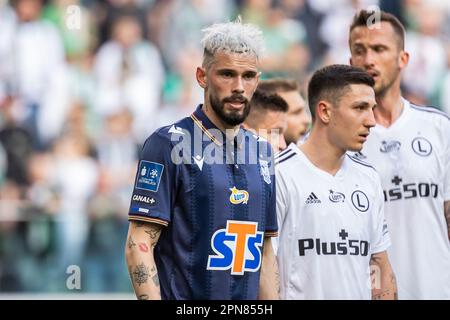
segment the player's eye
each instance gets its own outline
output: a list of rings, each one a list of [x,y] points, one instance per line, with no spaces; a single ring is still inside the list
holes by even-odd
[[[354,47],[353,53],[356,55],[362,55],[364,51],[361,47],[356,47],[355,49]]]
[[[244,79],[247,80],[251,80],[255,78],[256,77],[256,73],[250,72],[249,73],[245,73],[243,76]]]

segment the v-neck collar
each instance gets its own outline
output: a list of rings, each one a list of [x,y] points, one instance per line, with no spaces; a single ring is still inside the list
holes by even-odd
[[[336,173],[337,174],[333,175],[318,167],[313,163],[311,161],[306,155],[299,147],[295,145],[293,149],[300,157],[305,164],[316,173],[326,179],[331,180],[339,180],[344,178],[347,168],[347,161],[346,156],[344,153],[344,158],[342,164],[340,168]]]
[[[408,118],[409,120],[411,110],[410,103],[410,102],[402,97],[403,105],[403,109],[399,117],[388,127],[387,128],[381,125],[377,124],[376,125],[372,130],[378,131],[381,132],[387,132],[394,131],[408,123]]]

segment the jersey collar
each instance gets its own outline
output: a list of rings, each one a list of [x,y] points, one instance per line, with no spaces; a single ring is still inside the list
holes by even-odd
[[[208,138],[218,146],[222,146],[226,138],[224,133],[219,129],[214,124],[207,116],[202,109],[203,104],[199,104],[193,114],[191,116],[192,121],[193,119],[194,124],[198,126]],[[239,131],[237,137],[243,137],[241,138],[235,138],[235,143],[237,142],[238,149],[242,147],[242,143],[244,142],[245,132],[242,126],[240,126]],[[217,135],[210,132],[211,129],[215,129],[214,132],[221,132],[222,137],[218,138]]]
[[[402,97],[403,105],[403,109],[398,119],[388,127],[386,128],[378,124],[371,130],[382,132],[388,132],[396,129],[408,124],[409,120],[408,121],[410,114],[411,110],[410,106],[410,102]]]

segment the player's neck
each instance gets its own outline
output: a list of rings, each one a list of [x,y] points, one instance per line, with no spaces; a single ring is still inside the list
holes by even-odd
[[[391,90],[390,90],[384,94],[376,97],[377,106],[374,110],[374,114],[376,122],[380,125],[386,128],[390,127],[400,116],[402,112],[404,107],[403,100],[401,96],[400,88],[396,88]]]
[[[299,147],[301,150],[309,160],[313,164],[320,169],[334,176],[338,172],[342,166],[343,160],[345,155],[345,151],[341,150],[334,145],[328,140],[324,134],[322,134],[316,130],[312,130],[310,135],[306,141]]]

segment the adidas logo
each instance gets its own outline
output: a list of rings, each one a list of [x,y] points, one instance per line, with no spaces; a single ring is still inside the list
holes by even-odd
[[[315,192],[311,192],[311,194],[310,194],[305,202],[307,204],[314,204],[321,203],[321,202],[314,193]]]

